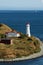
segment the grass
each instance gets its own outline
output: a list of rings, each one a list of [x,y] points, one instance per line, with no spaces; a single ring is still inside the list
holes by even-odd
[[[26,36],[24,38],[20,37],[22,38],[13,38],[13,44],[11,45],[10,43],[9,45],[1,43],[0,46],[0,58],[15,58],[24,56],[28,56],[34,53],[40,52],[41,51],[40,47],[40,43],[38,39],[37,41],[36,38],[31,38],[33,37],[30,38]]]
[[[12,58],[16,58],[26,56],[28,56],[34,53],[40,52],[41,51],[40,47],[40,43],[39,40],[37,40],[34,36],[28,37],[24,34],[21,33],[21,36],[18,38],[12,38],[13,40],[13,44],[11,45],[10,43],[9,45],[7,44],[0,43],[0,58],[5,58],[3,59],[7,58],[5,59],[9,58],[8,59]],[[12,31],[12,29],[7,26],[3,24],[1,25],[0,26],[0,38],[5,38],[5,37],[4,33],[7,32]],[[2,34],[2,35],[1,36],[1,34]]]
[[[6,34],[4,33],[9,32],[13,30],[8,26],[4,24],[0,24],[0,34]]]

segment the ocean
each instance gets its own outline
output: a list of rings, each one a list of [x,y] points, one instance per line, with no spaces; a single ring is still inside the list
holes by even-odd
[[[31,35],[33,36],[37,36],[35,37],[41,38],[39,39],[43,41],[43,11],[29,11],[31,10],[27,11],[18,11],[20,10],[16,11],[17,10],[13,11],[15,10],[0,10],[0,23],[2,23],[6,24],[12,28],[13,29],[18,30],[16,31],[21,32],[25,34],[26,34],[26,24],[29,23],[31,27]],[[39,57],[41,58],[31,59],[33,60],[28,60],[16,62],[13,62],[9,63],[11,62],[7,63],[1,63],[0,61],[0,65],[1,64],[4,65],[2,64],[6,65],[8,64],[9,65],[13,65],[11,64],[16,65],[21,65],[19,64],[24,65],[43,65],[43,57]]]

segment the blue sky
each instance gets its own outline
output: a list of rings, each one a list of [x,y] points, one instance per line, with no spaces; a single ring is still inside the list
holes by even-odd
[[[43,10],[43,0],[0,0],[0,10]]]

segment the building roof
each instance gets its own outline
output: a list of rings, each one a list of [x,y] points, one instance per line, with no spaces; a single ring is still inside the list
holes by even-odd
[[[20,33],[14,30],[10,31],[12,32],[7,32],[4,34],[13,33],[20,34]]]

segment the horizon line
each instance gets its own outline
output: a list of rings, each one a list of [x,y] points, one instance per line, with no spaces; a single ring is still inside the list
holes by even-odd
[[[32,9],[28,10],[11,10],[13,9],[9,10],[9,9],[6,10],[5,8],[6,12],[8,10],[8,11],[12,11],[10,10],[15,11],[43,11],[42,9],[40,10],[41,9],[37,10],[30,10]],[[5,10],[0,10],[0,11],[4,11]]]

